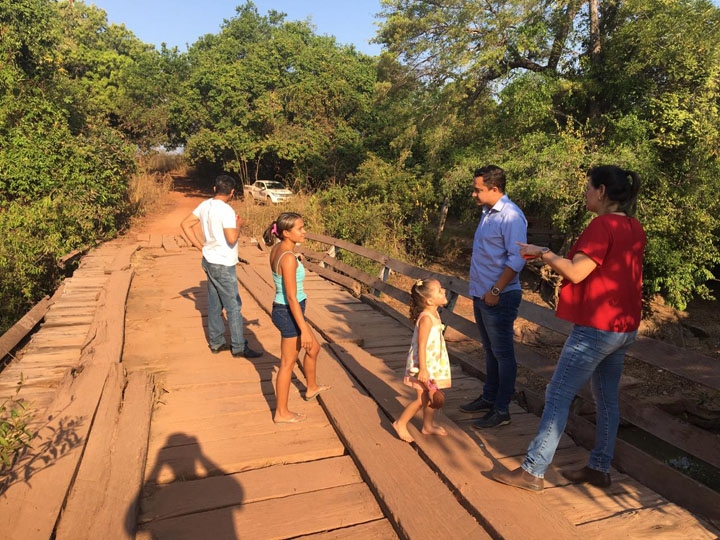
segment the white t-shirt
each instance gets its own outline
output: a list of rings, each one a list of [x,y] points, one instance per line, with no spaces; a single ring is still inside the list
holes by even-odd
[[[229,204],[217,199],[208,199],[196,207],[193,213],[200,221],[205,240],[202,250],[203,256],[209,263],[227,266],[235,266],[238,261],[238,247],[237,242],[232,245],[228,244],[224,234],[224,229],[237,227],[235,211]]]

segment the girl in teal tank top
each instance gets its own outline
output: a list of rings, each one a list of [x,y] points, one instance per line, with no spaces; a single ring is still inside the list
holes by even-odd
[[[267,245],[273,245],[270,255],[270,261],[276,293],[272,309],[272,320],[281,333],[281,345],[280,366],[276,382],[276,392],[277,404],[273,420],[277,424],[303,422],[306,415],[290,411],[288,407],[289,391],[293,368],[298,359],[301,347],[306,351],[303,360],[303,369],[306,379],[305,401],[312,399],[331,387],[317,384],[316,376],[317,360],[320,350],[320,346],[304,316],[306,297],[304,290],[305,268],[295,255],[294,250],[296,245],[304,242],[306,236],[302,215],[291,212],[283,212],[266,230],[263,237]]]

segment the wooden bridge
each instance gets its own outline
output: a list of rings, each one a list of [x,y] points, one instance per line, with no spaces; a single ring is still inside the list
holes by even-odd
[[[102,245],[85,256],[78,270],[46,304],[41,324],[0,375],[0,401],[12,397],[22,373],[21,395],[37,411],[33,444],[1,482],[0,537],[16,539],[251,539],[304,538],[322,539],[643,538],[718,538],[720,495],[619,440],[612,486],[607,489],[568,484],[557,471],[583,465],[589,452],[566,434],[546,478],[546,491],[537,494],[498,484],[487,477],[494,468],[518,466],[539,423],[538,416],[513,403],[511,425],[476,433],[469,428],[474,416],[458,412],[458,405],[480,394],[483,360],[452,350],[453,384],[439,420],[449,433],[447,437],[424,436],[412,426],[413,446],[397,440],[391,425],[411,395],[400,379],[412,330],[404,316],[360,289],[358,282],[403,301],[403,293],[381,279],[364,274],[326,251],[307,249],[307,317],[323,341],[318,380],[333,387],[316,400],[303,402],[303,374],[298,366],[291,389],[290,408],[308,415],[304,424],[274,425],[274,376],[279,362],[279,336],[269,317],[273,293],[267,253],[249,241],[241,247],[238,270],[246,332],[251,348],[265,351],[261,359],[235,359],[227,352],[212,355],[206,343],[206,289],[199,254],[168,230],[166,235],[124,238]],[[622,417],[717,467],[720,459],[718,437],[625,398]],[[631,354],[674,366],[675,370],[717,389],[718,372],[710,364],[673,362],[674,352],[645,341]],[[383,267],[416,278],[428,277],[426,271],[332,239],[314,235],[315,242],[379,260]],[[592,438],[593,425],[578,407],[567,428],[582,445]],[[568,331],[543,310],[524,304],[522,316],[561,333]],[[552,363],[518,343],[519,362],[547,375]],[[442,316],[445,322],[472,338],[473,324],[449,308]],[[458,303],[467,293],[464,281],[440,275]],[[543,398],[526,388],[519,396],[529,411],[539,411]]]

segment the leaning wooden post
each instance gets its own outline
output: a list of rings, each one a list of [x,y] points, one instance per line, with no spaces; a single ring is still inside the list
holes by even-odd
[[[332,258],[337,258],[338,249],[335,245],[331,245],[329,249],[326,251],[327,255],[331,257]],[[325,262],[321,261],[320,262],[320,266],[324,268],[327,268],[327,264]]]
[[[383,283],[387,282],[388,276],[389,278],[390,269],[388,266],[384,266],[379,273],[378,277],[380,278]],[[374,289],[373,292],[374,296],[378,297],[381,295],[381,291],[377,289]]]
[[[452,312],[453,311],[456,304],[458,298],[458,294],[457,293],[452,291],[448,291],[447,295],[448,299],[448,303],[446,307],[447,310]]]

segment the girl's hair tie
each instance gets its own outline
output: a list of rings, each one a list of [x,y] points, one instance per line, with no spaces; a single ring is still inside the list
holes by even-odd
[[[416,287],[421,287],[423,285],[423,281],[422,279],[418,279],[415,283]]]
[[[276,236],[280,236],[278,235],[277,226],[277,222],[273,222],[272,229],[271,228],[271,233]]]

